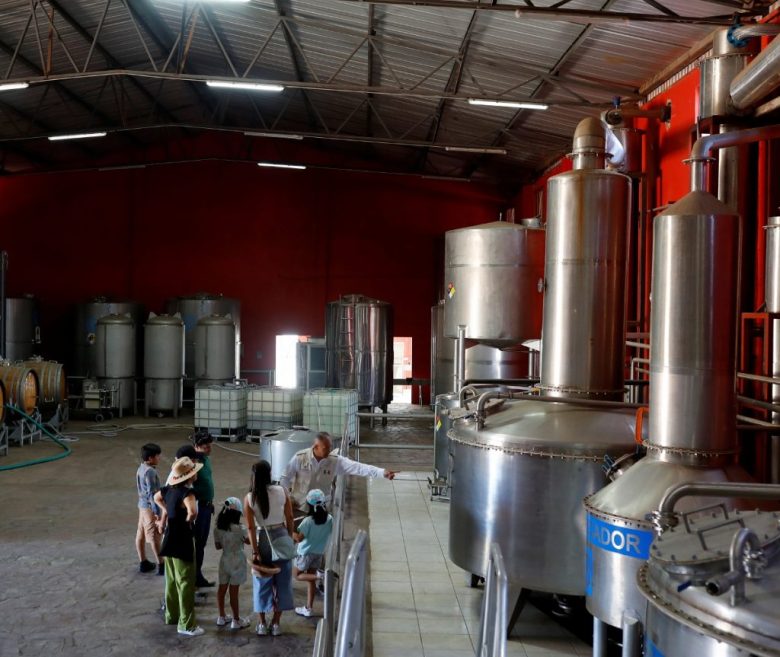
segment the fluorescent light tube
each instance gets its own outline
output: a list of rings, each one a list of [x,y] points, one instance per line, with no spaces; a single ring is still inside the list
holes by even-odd
[[[102,137],[106,136],[108,132],[102,131],[100,132],[77,133],[49,136],[48,139],[50,141],[60,141],[65,140],[80,139]]]
[[[548,110],[549,104],[530,102],[520,102],[483,99],[469,98],[468,103],[472,105],[476,105],[513,108],[517,109],[540,110]]]
[[[0,83],[0,91],[6,91],[20,89],[25,89],[29,87],[29,83],[25,82],[20,82],[18,83]]]
[[[276,84],[270,84],[243,82],[221,81],[213,81],[211,80],[206,82],[207,86],[211,87],[231,89],[270,92],[280,92],[284,90],[284,86]]]
[[[248,131],[244,132],[244,136],[259,137],[276,138],[280,139],[299,140],[303,140],[304,136],[303,135],[288,133],[260,132],[254,131]]]
[[[307,167],[304,165],[289,164],[269,162],[257,162],[258,166],[262,167],[273,168],[291,169],[298,170],[305,170]]]
[[[507,153],[506,149],[494,147],[476,147],[446,146],[444,150],[448,152],[453,152],[476,153],[485,154],[506,155]]]

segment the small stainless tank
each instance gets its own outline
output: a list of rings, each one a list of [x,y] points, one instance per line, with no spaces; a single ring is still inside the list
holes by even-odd
[[[235,326],[232,317],[228,315],[213,315],[199,319],[195,331],[195,378],[199,385],[210,385],[230,382],[236,379],[236,352]]]
[[[326,345],[327,385],[334,388],[355,389],[358,393],[358,404],[364,406],[387,406],[392,400],[393,334],[393,310],[389,303],[361,295],[344,295],[337,301],[329,302],[326,307]]]
[[[214,315],[230,315],[235,325],[235,359],[234,376],[238,377],[240,370],[241,342],[241,318],[240,301],[236,299],[208,293],[200,293],[190,296],[185,296],[173,298],[166,301],[166,313],[170,315],[180,314],[185,326],[185,377],[190,382],[196,378],[195,354],[196,328],[200,319]]]
[[[183,401],[184,356],[184,324],[179,316],[161,315],[151,313],[144,327],[144,338],[145,414],[148,418],[150,411],[171,411],[176,418]]]
[[[96,350],[96,371],[97,377],[101,384],[110,387],[118,387],[120,394],[120,404],[123,409],[128,410],[134,408],[135,398],[136,350],[136,328],[133,319],[130,315],[111,314],[97,320],[95,344]]]
[[[261,438],[259,454],[260,458],[268,461],[272,467],[272,480],[279,481],[287,465],[293,456],[299,451],[311,447],[318,433],[305,428],[298,429],[286,430],[264,433]]]
[[[103,297],[96,297],[90,301],[77,305],[75,311],[75,328],[74,337],[73,364],[69,368],[69,372],[76,376],[95,377],[97,373],[97,354],[95,346],[98,319],[110,315],[131,315],[136,327],[136,342],[140,343],[139,331],[144,319],[144,309],[141,304],[131,301],[116,301]]]
[[[729,116],[735,113],[731,103],[730,86],[735,77],[747,66],[750,57],[756,53],[759,41],[755,39],[747,39],[744,47],[736,47],[728,41],[728,29],[723,29],[716,32],[713,39],[713,51],[712,56],[701,61],[699,65],[700,77],[699,108],[699,119],[717,116]]]
[[[31,295],[20,297],[6,297],[6,353],[2,354],[5,359],[12,362],[28,359],[34,355],[40,342],[40,328],[39,305],[37,299]]]
[[[445,310],[444,335],[450,338],[457,338],[459,325],[466,326],[466,338],[495,346],[507,346],[540,336],[541,318],[541,295],[538,289],[538,281],[543,277],[545,242],[545,230],[504,222],[495,222],[449,231],[445,235]]]
[[[638,583],[645,609],[645,654],[669,657],[742,657],[746,655],[780,656],[780,616],[777,609],[780,596],[780,534],[776,514],[756,512],[727,512],[709,507],[706,513],[694,515],[695,524],[684,523],[665,531],[653,542],[648,563],[639,570]]]

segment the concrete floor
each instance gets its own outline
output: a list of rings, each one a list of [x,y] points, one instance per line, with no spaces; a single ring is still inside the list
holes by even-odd
[[[55,462],[0,473],[0,657],[50,654],[87,656],[218,655],[310,656],[317,618],[306,619],[289,612],[282,618],[283,636],[258,638],[250,628],[235,632],[215,627],[216,603],[213,593],[197,607],[198,621],[206,630],[204,637],[180,637],[172,627],[163,625],[160,610],[164,578],[140,573],[133,543],[137,518],[134,478],[140,446],[155,441],[163,448],[161,479],[167,474],[176,449],[186,442],[191,417],[186,414],[179,419],[148,420],[157,423],[152,429],[132,428],[147,422],[142,418],[127,418],[115,423],[127,429],[111,435],[96,434],[92,422],[71,422],[66,433],[78,436],[71,456]],[[369,617],[368,629],[378,633],[373,644],[376,657],[395,655],[441,657],[450,650],[468,650],[478,615],[480,592],[466,589],[466,575],[447,561],[447,571],[463,610],[464,635],[428,651],[422,615],[435,622],[438,609],[422,610],[418,599],[409,609],[415,619],[407,625],[393,621],[394,612],[387,612],[390,591],[371,591],[377,617]],[[396,485],[383,481],[371,482],[371,498],[365,480],[354,479],[347,490],[345,538],[350,540],[358,527],[369,530],[369,502],[373,516],[387,494],[396,495],[398,486],[414,485],[425,498],[423,473],[431,471],[432,451],[371,449],[361,451],[361,460],[408,473]],[[212,454],[217,499],[245,494],[257,446],[250,443],[218,443]],[[585,655],[586,649],[563,630],[539,616],[523,614],[524,642],[511,645],[511,655]],[[431,444],[431,421],[397,421],[370,430],[364,420],[360,442]],[[0,466],[57,453],[61,448],[46,440],[22,447],[12,447],[9,456],[0,458]],[[388,578],[375,574],[388,566],[406,579],[396,586],[415,584],[401,571],[372,550],[372,587]],[[422,504],[435,520],[436,536],[445,536],[446,503]],[[216,579],[219,555],[209,543],[204,571],[209,579]],[[241,589],[241,614],[252,617],[250,583]],[[386,529],[372,520],[371,539],[388,548]],[[296,604],[304,604],[304,586],[295,584]],[[407,535],[396,534],[402,543],[415,535],[405,524]],[[415,407],[394,405],[395,412],[408,413]],[[424,586],[412,589],[416,593],[428,591]]]

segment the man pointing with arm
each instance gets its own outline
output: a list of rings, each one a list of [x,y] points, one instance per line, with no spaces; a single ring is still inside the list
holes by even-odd
[[[328,432],[320,432],[316,437],[311,447],[297,452],[287,465],[280,481],[280,485],[291,492],[293,505],[298,511],[308,512],[306,497],[309,490],[317,488],[323,491],[329,504],[332,485],[336,475],[354,475],[372,478],[382,477],[392,480],[397,472],[357,462],[343,456],[332,454],[332,441]]]

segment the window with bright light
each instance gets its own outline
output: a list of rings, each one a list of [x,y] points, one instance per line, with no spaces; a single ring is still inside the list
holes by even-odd
[[[275,361],[276,365],[275,380],[277,386],[287,388],[297,388],[297,346],[298,342],[308,339],[308,336],[288,335],[278,335],[276,338],[276,357]]]
[[[394,337],[393,342],[393,379],[400,379],[411,378],[412,374],[412,337]],[[393,387],[393,401],[399,403],[412,403],[412,385],[402,385]]]

